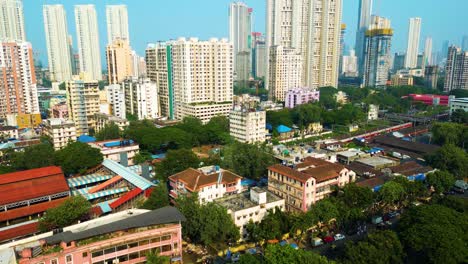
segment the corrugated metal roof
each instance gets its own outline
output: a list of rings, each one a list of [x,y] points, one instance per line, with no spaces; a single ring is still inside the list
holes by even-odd
[[[67,197],[63,198],[62,198],[55,200],[41,203],[19,208],[13,209],[8,209],[10,210],[0,212],[0,221],[4,221],[32,215],[35,214],[41,213],[47,210],[47,209],[56,207],[69,198]]]
[[[119,188],[98,192],[91,194],[84,194],[83,196],[88,200],[92,200],[94,199],[112,195],[124,192],[126,192],[129,190],[128,187],[122,187],[124,188]]]
[[[118,207],[128,201],[139,195],[142,191],[140,188],[135,188],[121,197],[115,201],[109,204],[109,206],[113,209],[117,208]]]
[[[173,223],[178,223],[187,220],[179,210],[174,207],[168,207],[170,206],[155,210],[125,219],[109,223],[109,224],[92,228],[79,232],[74,233],[69,231],[57,234],[47,238],[45,238],[46,243],[50,245],[57,244],[63,241],[67,243],[73,241],[78,241],[92,237],[124,230],[142,227]]]
[[[153,186],[154,186],[154,184],[142,177],[137,174],[131,170],[114,161],[107,159],[103,161],[102,165],[104,166],[116,174],[122,176],[124,179],[140,189],[145,190]]]
[[[93,183],[106,181],[112,178],[114,176],[110,175],[90,174],[88,175],[72,178],[67,179],[68,184],[71,188],[73,187],[77,187]]]
[[[0,178],[0,185],[3,184],[13,183],[16,182],[29,180],[37,178],[46,177],[51,175],[62,174],[64,174],[63,173],[60,167],[54,166],[48,166],[50,167],[46,167],[28,170],[15,172],[11,173],[2,174]]]
[[[0,241],[21,237],[27,235],[32,234],[38,231],[38,222],[36,221],[30,221],[21,224],[0,229]]]

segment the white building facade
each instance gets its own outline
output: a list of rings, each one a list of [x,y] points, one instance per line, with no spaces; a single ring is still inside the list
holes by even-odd
[[[44,127],[43,133],[51,139],[53,147],[57,150],[65,147],[68,143],[76,141],[77,137],[75,125],[73,121],[64,119],[56,118],[52,118],[43,121]]]
[[[410,18],[409,24],[408,37],[408,41],[406,54],[405,61],[405,68],[416,68],[418,63],[419,44],[420,40],[421,22],[421,18],[417,17],[415,18]]]
[[[287,91],[292,88],[301,86],[302,74],[302,55],[297,53],[296,49],[290,48],[286,48],[281,46],[270,47],[269,68],[269,95],[271,100],[284,101]]]
[[[75,5],[75,17],[77,37],[79,56],[80,71],[85,73],[85,78],[89,80],[102,80],[101,56],[99,41],[99,34],[96,10],[94,5]]]
[[[114,116],[124,119],[126,119],[125,93],[123,88],[122,85],[118,84],[112,84],[106,87],[107,97],[108,103],[110,104],[111,110],[111,114]]]
[[[23,0],[0,0],[0,39],[4,40],[13,41],[26,41],[24,22],[23,4]]]
[[[130,41],[128,21],[128,13],[126,5],[107,5],[106,8],[107,30],[108,44],[113,43],[116,39],[125,40],[128,44]]]
[[[233,54],[234,68],[237,75],[237,80],[242,81],[248,80],[250,74],[251,64],[251,60],[250,58],[252,50],[251,44],[252,22],[252,9],[242,2],[234,2],[230,4],[229,11],[229,27],[230,41],[233,45]]]
[[[65,9],[64,9],[63,5],[44,5],[43,8],[44,23],[48,56],[49,68],[51,81],[62,82],[71,79],[72,75],[71,55],[70,46],[68,42],[68,29]]]
[[[125,101],[126,112],[136,116],[139,120],[148,119],[154,119],[160,117],[158,93],[156,84],[147,78],[129,78],[123,83],[124,87]]]
[[[249,143],[264,142],[266,133],[266,111],[258,111],[254,109],[248,109],[240,107],[234,107],[229,116],[230,127],[230,135],[240,142]]]

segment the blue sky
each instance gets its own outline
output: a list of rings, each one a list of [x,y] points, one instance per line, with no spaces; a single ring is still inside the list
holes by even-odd
[[[175,39],[182,36],[206,39],[213,37],[228,37],[228,6],[231,0],[23,0],[27,38],[33,45],[34,50],[38,52],[43,63],[47,64],[47,57],[42,12],[42,4],[63,4],[67,10],[69,32],[76,43],[73,6],[77,4],[95,4],[97,9],[99,25],[101,49],[103,52],[107,41],[105,14],[105,4],[124,4],[128,5],[131,45],[140,55],[144,55],[145,46],[149,43],[162,40]],[[373,0],[380,3],[374,3],[374,13],[390,18],[395,32],[393,47],[393,51],[404,51],[406,47],[408,24],[409,18],[418,16],[422,18],[422,26],[420,50],[422,51],[425,37],[432,36],[434,40],[434,50],[440,50],[443,41],[447,40],[460,46],[462,35],[468,35],[468,18],[465,13],[468,8],[468,0]],[[348,27],[345,39],[347,45],[353,47],[356,29],[358,0],[344,0],[343,21]],[[255,31],[265,32],[265,0],[244,0],[248,5],[254,8],[254,27]]]

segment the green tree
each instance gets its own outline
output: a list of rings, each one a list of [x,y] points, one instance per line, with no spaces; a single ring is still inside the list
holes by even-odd
[[[434,187],[434,188],[437,193],[441,193],[446,191],[448,190],[454,185],[455,181],[455,177],[450,173],[446,171],[435,171],[437,172],[429,173],[427,176],[426,180],[429,185]]]
[[[467,214],[468,210],[468,199],[463,198],[465,197],[460,197],[454,196],[448,195],[450,196],[444,196],[439,199],[433,199],[436,203],[437,204],[450,208],[458,212]]]
[[[43,232],[49,231],[55,228],[61,228],[77,223],[77,221],[87,217],[89,212],[91,208],[91,204],[82,196],[74,196],[70,197],[57,207],[53,208],[47,210],[45,214],[39,221],[39,229]]]
[[[465,111],[460,109],[455,110],[457,111],[452,112],[451,117],[450,117],[452,122],[455,122],[461,124],[467,124],[468,122],[468,112]]]
[[[407,253],[409,257],[410,263],[448,263],[446,264],[464,263],[468,258],[468,249],[467,245],[468,241],[468,215],[440,205],[421,205],[423,206],[414,207],[404,213],[401,218],[398,228],[399,232],[399,236],[403,244],[407,249]]]
[[[372,264],[403,263],[404,254],[403,247],[395,232],[388,230],[384,231],[378,231],[369,235],[369,236],[362,241],[355,243],[351,242],[346,245],[345,252],[342,263],[347,264]]]
[[[340,190],[338,194],[337,198],[346,204],[350,208],[358,208],[363,210],[369,208],[373,204],[374,198],[374,194],[370,188],[362,187],[356,185],[356,184],[352,183],[347,185]]]
[[[266,123],[267,123],[271,124],[273,128],[275,128],[280,125],[291,126],[293,125],[292,111],[290,109],[284,108],[284,109],[277,111],[267,111],[266,114]]]
[[[265,250],[264,263],[269,264],[284,264],[299,263],[318,264],[322,264],[335,263],[330,261],[325,257],[321,256],[316,253],[309,251],[305,251],[301,249],[296,250],[289,246],[282,246],[277,244],[275,245],[268,245]]]
[[[98,148],[94,148],[87,144],[79,142],[72,142],[74,143],[69,143],[66,147],[60,150],[56,151],[55,156],[55,161],[57,165],[61,166],[63,171],[67,175],[78,173],[84,173],[88,169],[97,166],[103,162],[103,156]]]
[[[435,123],[432,128],[431,132],[432,131],[434,142],[440,145],[449,144],[457,145],[458,146],[462,146],[463,141],[462,137],[465,129],[466,129],[464,125],[455,123]]]
[[[146,256],[146,263],[149,264],[170,264],[171,262],[170,257],[165,256],[161,256],[155,251],[150,251]]]
[[[315,122],[319,122],[321,119],[321,114],[322,110],[318,105],[310,104],[304,104],[302,105],[297,106],[299,107],[294,108],[292,114],[294,123],[300,127],[302,130],[310,124]]]
[[[466,152],[462,149],[455,146],[451,144],[444,145],[433,154],[426,157],[426,159],[432,167],[445,171],[449,172],[459,179],[465,177],[468,170],[468,156]]]
[[[137,164],[141,164],[152,160],[152,155],[148,151],[144,151],[144,150],[136,154],[135,153],[134,159],[134,163]]]
[[[241,255],[238,262],[236,263],[241,264],[260,264],[262,263],[259,257],[253,256],[255,255],[248,254],[244,254],[242,255]]]
[[[115,123],[111,123],[106,125],[100,131],[95,134],[96,139],[99,141],[109,140],[113,139],[117,139],[121,137],[119,128]]]
[[[393,181],[390,181],[385,183],[382,187],[379,192],[380,198],[384,203],[392,205],[401,201],[403,198],[405,194],[405,190],[403,186],[397,182]]]
[[[223,166],[234,171],[236,173],[244,177],[254,179],[258,179],[266,175],[267,171],[267,167],[274,164],[274,159],[269,150],[265,146],[255,145],[237,142],[234,142],[223,149],[224,159]]]
[[[25,170],[44,167],[54,165],[54,149],[50,144],[46,143],[42,143],[40,144],[25,148],[24,152],[15,152],[11,153],[10,159],[11,167],[17,170]]]
[[[153,210],[161,208],[169,205],[169,196],[167,187],[165,181],[160,181],[160,183],[155,187],[153,189],[150,195],[146,201],[143,204],[141,208],[144,209]]]
[[[156,165],[156,173],[159,178],[166,179],[170,176],[177,173],[189,168],[198,168],[200,162],[198,158],[195,153],[191,150],[187,149],[180,149],[176,150],[169,150],[166,155],[165,159],[161,162]]]

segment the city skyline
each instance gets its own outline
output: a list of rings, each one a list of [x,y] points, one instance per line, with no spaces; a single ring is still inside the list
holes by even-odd
[[[74,5],[83,4],[95,4],[97,12],[101,54],[102,57],[107,43],[106,15],[105,10],[106,5],[126,4],[128,8],[130,39],[132,46],[140,55],[144,54],[147,44],[182,37],[197,37],[201,39],[208,39],[212,37],[223,38],[229,38],[229,21],[228,12],[229,4],[233,1],[225,0],[221,1],[207,0],[201,4],[186,0],[181,0],[176,3],[157,1],[141,0],[137,2],[126,0],[117,1],[77,0],[66,1],[50,0],[40,1],[24,0],[26,39],[32,43],[35,52],[39,53],[39,57],[43,64],[47,64],[47,54],[44,28],[36,25],[43,25],[42,11],[42,4],[63,4],[68,16],[69,34],[73,36],[74,49],[77,50],[76,33],[73,14]],[[406,50],[408,24],[409,17],[421,17],[423,21],[421,31],[421,42],[428,36],[433,36],[433,51],[440,51],[445,40],[449,40],[451,44],[461,45],[462,37],[468,33],[464,31],[463,23],[459,23],[451,18],[457,16],[455,12],[462,12],[464,6],[468,9],[468,2],[464,3],[454,0],[448,0],[442,5],[433,0],[428,0],[434,4],[421,0],[416,0],[409,3],[403,0],[392,1],[392,2],[381,0],[374,2],[373,13],[391,19],[395,33],[392,52],[402,51]],[[343,23],[347,24],[345,42],[348,48],[354,47],[356,33],[358,1],[343,1]],[[248,0],[244,2],[253,9],[253,25],[254,31],[265,33],[265,25],[266,1]],[[181,22],[167,27],[167,21],[175,17]],[[437,6],[437,8],[425,9],[415,8],[422,4],[429,6]],[[149,20],[154,21],[154,27],[149,30],[146,25]],[[454,10],[450,8],[450,1],[460,7]],[[397,7],[400,2],[408,7],[403,9]],[[177,10],[178,15],[174,17],[173,10]],[[425,44],[420,42],[420,52]],[[206,8],[213,12],[205,12]]]

